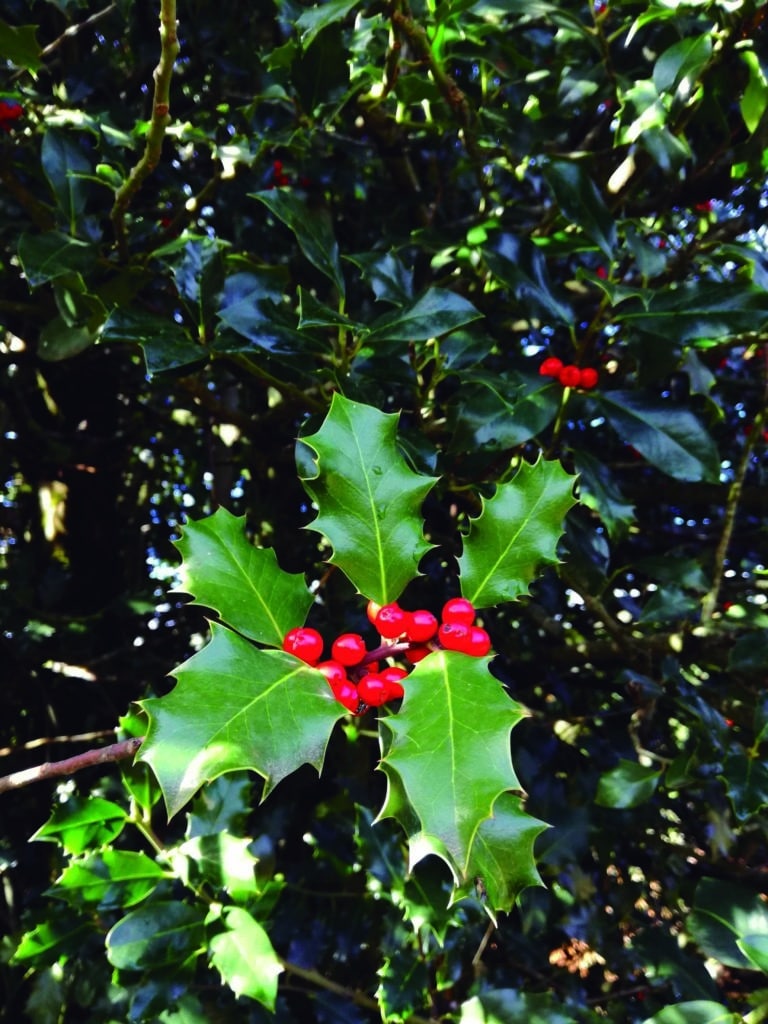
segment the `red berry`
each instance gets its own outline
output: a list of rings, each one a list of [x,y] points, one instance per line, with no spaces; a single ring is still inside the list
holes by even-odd
[[[591,389],[595,387],[598,382],[599,376],[598,371],[592,367],[585,367],[580,370],[580,375],[579,386],[584,389]]]
[[[556,357],[547,357],[541,364],[539,368],[539,374],[543,376],[558,377],[559,374],[563,367],[562,361]]]
[[[439,625],[435,616],[427,610],[423,609],[418,610],[410,613],[409,612],[405,631],[408,640],[417,643],[423,643],[431,639],[436,633]]]
[[[477,657],[482,657],[488,654],[491,649],[491,641],[487,631],[477,626],[471,626],[470,633],[467,644],[464,649],[467,654]]]
[[[305,627],[298,627],[289,631],[284,638],[282,646],[284,651],[292,654],[308,664],[313,665],[318,661],[322,654],[323,648],[323,639],[316,630]]]
[[[359,664],[367,652],[366,644],[361,635],[353,633],[346,633],[341,635],[333,642],[331,654],[333,659],[345,666],[353,666]]]
[[[321,663],[316,666],[319,671],[324,674],[330,686],[335,691],[335,687],[348,680],[344,666],[333,660],[329,660]]]
[[[448,650],[466,652],[470,639],[472,626],[459,622],[448,622],[441,625],[438,632],[438,638],[443,647]]]
[[[429,646],[417,645],[411,645],[409,649],[405,653],[407,660],[412,664],[416,664],[428,656],[433,651]]]
[[[476,612],[471,602],[464,598],[456,598],[448,600],[443,607],[441,617],[443,623],[460,623],[470,626],[474,621]]]
[[[564,387],[572,388],[578,386],[581,380],[581,370],[575,365],[570,364],[562,367],[558,377],[559,383]]]
[[[279,160],[274,160],[272,166],[273,172],[276,176],[282,174],[283,170],[283,163]]]
[[[598,266],[596,270],[596,274],[598,278],[602,280],[606,280],[608,276],[608,272],[604,266]]]
[[[387,687],[387,701],[402,698],[404,695],[404,689],[400,681],[409,675],[406,670],[399,666],[392,666],[385,669],[379,674],[380,678],[384,681]]]
[[[358,714],[360,710],[360,695],[357,687],[348,679],[332,687],[336,700],[343,705],[348,710],[354,714]]]
[[[409,615],[396,603],[390,603],[380,608],[374,620],[375,627],[383,638],[392,639],[399,637],[405,630]]]
[[[388,696],[389,684],[382,679],[380,675],[374,674],[368,674],[360,680],[357,687],[357,691],[360,699],[370,706],[374,707],[378,707],[384,704],[389,698]]]

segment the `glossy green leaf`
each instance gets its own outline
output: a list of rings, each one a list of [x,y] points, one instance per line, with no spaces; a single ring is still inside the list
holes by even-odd
[[[593,180],[592,176],[584,165],[573,161],[551,160],[544,165],[544,174],[557,200],[558,205],[563,215],[574,224],[582,228],[585,233],[602,251],[607,258],[611,258],[616,245],[616,228],[614,220]]]
[[[330,218],[326,210],[310,207],[296,195],[281,189],[254,193],[251,196],[263,203],[271,213],[286,225],[293,233],[305,257],[322,273],[333,282],[340,295],[344,296],[345,284],[340,264],[338,245],[334,236]]]
[[[642,1024],[736,1024],[742,1020],[741,1016],[730,1011],[723,1005],[713,1001],[701,1000],[695,1000],[668,1006],[652,1017],[645,1020]]]
[[[696,943],[705,954],[730,967],[743,968],[753,967],[750,959],[738,948],[737,941],[748,936],[768,936],[768,908],[755,890],[749,887],[712,878],[704,878],[697,884],[692,909],[686,920],[688,930]]]
[[[763,807],[768,806],[768,767],[761,758],[750,757],[748,753],[740,750],[733,750],[725,757],[720,777],[724,783],[736,817],[742,822],[760,811]]]
[[[226,892],[234,901],[241,902],[258,894],[259,888],[256,882],[255,871],[258,860],[247,849],[252,841],[250,837],[237,838],[225,830],[219,833],[197,836],[184,842],[174,854],[174,862],[177,872],[190,887],[197,888],[204,882],[216,892]]]
[[[43,136],[41,148],[41,162],[43,170],[53,192],[70,234],[75,234],[78,219],[85,209],[86,185],[81,176],[90,174],[92,169],[90,162],[85,156],[82,149],[68,133],[50,128]]]
[[[451,404],[450,420],[453,430],[450,451],[475,451],[480,447],[495,449],[513,448],[529,440],[545,429],[554,420],[559,404],[559,394],[556,386],[538,379],[507,397],[497,385],[502,381],[497,377],[494,383],[465,377],[466,382],[459,390]]]
[[[330,411],[319,431],[301,439],[300,444],[312,450],[313,456],[299,473],[306,490],[320,511],[308,528],[325,535],[333,546],[331,562],[341,568],[360,592],[368,598],[383,603],[395,600],[418,573],[418,562],[430,547],[424,538],[420,515],[421,505],[436,479],[418,474],[409,468],[397,447],[397,414],[384,414],[369,406],[350,401],[337,393],[333,397]]]
[[[201,952],[205,941],[204,923],[206,915],[205,905],[192,906],[179,901],[160,901],[148,904],[131,912],[116,923],[110,930],[106,939],[107,958],[114,967],[131,971],[181,965]]]
[[[253,777],[244,771],[240,776],[229,774],[208,784],[194,801],[187,815],[187,824],[186,835],[191,838],[228,833],[239,836],[248,834],[248,821],[253,807]]]
[[[41,329],[38,346],[38,354],[41,360],[49,362],[58,362],[72,357],[84,351],[94,344],[98,339],[100,332],[98,328],[93,329],[87,324],[68,325],[61,316],[57,316]]]
[[[49,892],[76,907],[83,902],[97,903],[102,910],[133,906],[147,897],[163,878],[170,877],[158,864],[143,853],[108,848],[85,858],[71,861]]]
[[[470,999],[462,1004],[459,1024],[575,1024],[583,1019],[583,1012],[577,1017],[563,1009],[563,1005],[555,996],[548,993],[528,993],[515,989],[489,989]]]
[[[79,919],[70,908],[66,908],[66,916],[52,913],[49,919],[24,934],[13,953],[13,962],[32,964],[56,963],[60,958],[73,954],[86,938],[92,930],[92,924]]]
[[[478,608],[512,600],[526,593],[538,570],[545,564],[557,562],[556,547],[562,533],[565,515],[575,502],[573,487],[576,478],[565,471],[559,462],[540,459],[534,464],[523,463],[511,482],[499,485],[494,496],[484,502],[480,516],[472,520],[469,535],[464,539],[462,555],[459,560],[462,594]]]
[[[492,815],[480,825],[472,847],[464,891],[468,894],[479,893],[494,920],[497,911],[510,912],[521,891],[527,887],[543,885],[534,860],[534,844],[537,836],[549,826],[526,812],[520,797],[511,793],[502,793],[494,803]]]
[[[171,320],[136,309],[125,307],[112,311],[103,328],[102,341],[106,343],[125,343],[136,344],[142,347],[148,373],[151,375],[195,364],[207,358],[207,350],[197,342],[186,327]]]
[[[359,268],[363,279],[371,288],[377,301],[392,303],[401,307],[411,305],[413,297],[413,271],[406,267],[397,255],[391,252],[381,253],[375,252],[349,255],[344,258]]]
[[[41,58],[41,47],[36,38],[37,25],[12,26],[0,18],[0,56],[18,67],[30,71],[33,75],[45,65]]]
[[[740,56],[747,66],[749,76],[747,85],[740,100],[740,108],[743,120],[750,134],[755,132],[763,117],[768,106],[768,82],[757,54],[752,50],[741,50]]]
[[[73,796],[65,803],[58,806],[44,825],[33,834],[32,839],[59,842],[68,853],[76,855],[98,846],[111,842],[119,835],[126,823],[127,817],[126,811],[116,803],[100,797],[92,797],[84,798]]]
[[[682,99],[686,101],[692,97],[696,84],[711,58],[713,47],[711,33],[707,33],[683,39],[669,47],[658,58],[653,69],[653,81],[659,93],[680,93]]]
[[[18,249],[19,259],[30,286],[34,288],[62,276],[77,273],[88,274],[95,264],[97,256],[97,249],[89,243],[80,241],[62,233],[53,231],[38,235],[22,234],[19,240]]]
[[[661,777],[660,770],[622,759],[615,768],[600,776],[595,802],[599,805],[618,809],[635,807],[648,801],[656,790]]]
[[[492,273],[499,281],[508,286],[527,310],[533,305],[532,312],[542,312],[548,317],[566,324],[573,324],[574,314],[565,298],[551,281],[543,251],[527,239],[505,232],[481,248],[483,259]]]
[[[356,323],[332,307],[320,302],[307,290],[299,288],[300,308],[299,329],[318,328],[333,328],[342,327],[355,330],[362,330],[362,325]]]
[[[473,845],[482,822],[491,816],[494,803],[503,791],[519,787],[510,756],[509,735],[526,714],[523,709],[506,695],[498,681],[488,672],[488,659],[475,659],[457,652],[438,652],[421,661],[409,678],[400,713],[381,720],[381,728],[392,735],[383,760],[401,779],[407,799],[419,821],[424,834],[446,847],[450,867],[460,881],[466,877]]]
[[[169,815],[176,814],[203,784],[229,772],[247,768],[265,779],[264,797],[285,777],[306,762],[320,771],[329,737],[335,722],[345,714],[342,707],[334,700],[324,676],[288,654],[275,650],[260,650],[236,633],[213,623],[211,642],[176,669],[177,685],[167,696],[141,701],[151,720],[147,737],[140,750],[140,759],[150,764],[162,788]]]
[[[634,505],[622,495],[613,473],[598,457],[583,450],[575,452],[575,464],[579,477],[579,496],[583,504],[597,512],[605,526],[611,539],[616,540],[625,535],[629,525],[634,519]]]
[[[343,19],[357,4],[358,0],[325,0],[320,4],[316,4],[311,8],[304,10],[296,21],[296,27],[300,33],[301,42],[303,47],[308,47],[320,31],[327,26]]]
[[[740,950],[751,962],[756,968],[768,974],[768,935],[764,934],[747,935],[737,941],[737,945]]]
[[[421,341],[439,337],[482,317],[481,313],[468,301],[455,293],[441,288],[430,288],[411,305],[385,314],[372,324],[366,343],[371,344],[386,340],[405,341]]]
[[[611,425],[623,441],[637,450],[652,464],[669,476],[686,481],[715,481],[719,479],[719,457],[715,443],[699,419],[688,409],[629,391],[606,391],[597,396],[601,408]]]
[[[179,259],[173,263],[173,275],[177,290],[194,320],[197,324],[202,335],[218,307],[224,283],[225,269],[222,243],[214,239],[205,237],[189,239]]]
[[[768,292],[753,284],[733,281],[726,284],[709,281],[683,283],[674,288],[655,290],[644,304],[632,298],[617,305],[614,311],[614,320],[650,334],[659,336],[677,344],[698,339],[716,339],[738,334],[759,331],[768,323]]]
[[[212,609],[229,625],[248,638],[279,648],[285,635],[293,627],[302,626],[313,600],[302,574],[289,574],[280,569],[273,549],[256,547],[245,535],[245,516],[236,517],[223,507],[205,519],[189,522],[182,528],[181,537],[175,544],[183,558],[180,589],[192,595],[196,603]]]
[[[237,995],[244,995],[256,1000],[272,1011],[275,1007],[278,975],[283,971],[281,965],[267,934],[259,923],[244,909],[235,907],[226,909],[224,914],[227,930],[215,936],[210,943],[211,961],[218,970],[226,983]]]

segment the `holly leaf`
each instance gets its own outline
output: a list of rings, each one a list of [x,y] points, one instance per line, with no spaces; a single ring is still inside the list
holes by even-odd
[[[284,223],[292,232],[306,258],[322,273],[333,282],[342,297],[345,292],[345,284],[339,258],[339,251],[328,212],[323,209],[311,208],[299,197],[283,189],[275,189],[250,194],[251,198],[255,198],[264,204],[274,216]]]
[[[698,419],[690,410],[622,390],[601,393],[597,399],[609,422],[624,442],[632,446],[661,471],[677,479],[694,482],[719,480],[720,463],[716,444]]]
[[[188,523],[175,545],[183,557],[180,590],[192,595],[195,603],[213,609],[224,622],[245,636],[279,648],[285,635],[291,629],[304,623],[313,599],[307,588],[302,574],[289,574],[280,569],[273,549],[259,548],[248,541],[244,531],[245,516],[237,517],[220,507],[214,514],[202,520]]]
[[[430,547],[424,538],[420,515],[421,504],[437,479],[418,474],[409,468],[397,446],[396,436],[398,417],[349,400],[337,393],[320,431],[302,439],[297,454],[300,476],[306,490],[319,509],[319,514],[308,528],[323,534],[334,547],[331,563],[340,567],[362,594],[382,604],[395,600],[418,573],[418,562]],[[305,448],[314,454],[305,458]]]
[[[366,337],[366,345],[388,340],[422,341],[441,336],[482,317],[481,313],[466,299],[446,289],[430,288],[411,305],[385,314],[373,323],[370,334]]]
[[[484,503],[480,516],[473,520],[459,560],[462,593],[477,609],[512,600],[525,593],[541,564],[557,562],[556,547],[563,530],[563,521],[568,509],[576,502],[573,493],[574,476],[566,472],[558,462],[539,460],[534,464],[523,463],[512,481],[498,486],[496,494]]]
[[[478,894],[495,923],[497,911],[510,912],[520,892],[527,887],[543,885],[534,860],[533,849],[536,837],[550,826],[524,811],[520,797],[511,793],[503,793],[495,802],[492,816],[481,824],[472,848],[467,880],[462,888],[461,895]]]
[[[213,938],[210,943],[211,959],[213,964],[236,995],[246,995],[274,1011],[277,992],[277,979],[283,969],[267,934],[259,923],[244,908],[230,907],[224,913],[227,930]]]
[[[399,713],[381,720],[381,728],[392,735],[383,762],[391,783],[394,777],[402,784],[402,793],[421,824],[422,842],[426,839],[425,852],[441,854],[460,883],[467,875],[471,849],[483,821],[491,816],[494,804],[503,791],[519,787],[510,756],[510,731],[526,716],[521,706],[507,697],[498,681],[488,673],[488,659],[476,659],[462,653],[441,651],[433,654],[419,664],[408,679],[408,687]]]
[[[237,634],[213,623],[211,642],[176,669],[177,685],[166,697],[145,699],[141,704],[149,716],[149,728],[139,756],[152,767],[162,790],[169,816],[175,815],[203,784],[231,771],[249,769],[264,778],[263,800],[277,783],[303,764],[308,762],[320,772],[333,724],[346,713],[334,699],[323,675],[283,651],[258,649]]]

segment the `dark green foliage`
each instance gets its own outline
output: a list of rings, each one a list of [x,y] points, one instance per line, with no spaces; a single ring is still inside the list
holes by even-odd
[[[159,1024],[418,1021],[673,1024],[765,1019],[768,964],[765,577],[768,280],[765,241],[768,99],[765,7],[754,0],[672,3],[445,0],[177,5],[179,54],[170,81],[170,119],[157,164],[121,208],[115,200],[145,151],[160,44],[157,3],[8,0],[0,24],[0,189],[2,503],[0,507],[0,763],[8,774],[121,738],[148,735],[145,756],[0,793],[0,1022]],[[305,617],[329,641],[343,630],[370,634],[364,601],[396,599],[435,611],[460,592],[475,599],[497,656],[463,674],[457,653],[421,662],[401,714],[378,732],[374,716],[346,718],[317,673],[272,648]],[[595,388],[568,387],[537,372],[545,357],[599,371]],[[342,481],[336,474],[359,440],[358,468]],[[445,714],[464,677],[460,720]],[[379,493],[375,464],[392,470]]]

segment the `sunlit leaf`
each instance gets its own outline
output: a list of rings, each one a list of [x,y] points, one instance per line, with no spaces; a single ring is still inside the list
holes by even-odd
[[[598,805],[615,808],[628,808],[637,806],[648,801],[656,790],[662,773],[657,769],[642,765],[636,762],[621,760],[616,767],[600,777],[595,801]]]
[[[224,916],[227,930],[215,936],[210,942],[211,962],[218,969],[227,985],[238,995],[245,995],[261,1003],[269,1009],[274,1011],[277,992],[277,980],[282,968],[267,934],[259,923],[244,909],[233,907],[226,910]]]
[[[743,968],[752,966],[750,959],[738,948],[737,941],[748,936],[768,936],[768,909],[758,893],[748,886],[713,878],[704,878],[697,884],[691,913],[686,918],[687,927],[694,940],[705,954],[730,967]]]
[[[374,322],[366,339],[367,345],[387,340],[420,341],[441,336],[482,317],[481,313],[467,300],[447,289],[431,288],[411,305],[386,314]]]
[[[188,522],[182,529],[181,538],[175,543],[183,558],[180,589],[192,595],[197,603],[212,609],[229,625],[251,639],[279,648],[288,630],[303,624],[312,602],[312,597],[301,574],[289,574],[280,569],[273,549],[256,547],[245,535],[245,516],[237,517],[221,507],[213,515],[201,520]]]
[[[286,653],[276,650],[260,650],[237,634],[214,624],[210,643],[174,671],[179,683],[167,696],[140,702],[151,719],[147,737],[140,750],[140,759],[149,763],[159,780],[170,816],[180,810],[204,783],[234,770],[250,769],[265,779],[264,796],[283,778],[307,762],[320,771],[331,730],[344,711],[334,699],[323,675]]]
[[[480,516],[472,520],[469,534],[463,541],[463,553],[459,560],[462,594],[478,608],[512,600],[527,592],[538,570],[545,564],[557,562],[556,548],[566,513],[575,502],[573,491],[575,477],[567,473],[559,462],[540,460],[533,464],[523,463],[511,482],[499,485],[494,496],[484,502]]]
[[[470,852],[482,822],[491,816],[494,802],[505,789],[520,788],[510,758],[509,735],[526,714],[523,709],[506,695],[497,680],[488,672],[487,659],[475,659],[457,652],[438,652],[421,661],[409,678],[407,691],[399,714],[383,719],[380,727],[391,734],[391,741],[383,760],[401,779],[405,795],[425,834],[443,844],[452,862],[448,865],[464,879],[470,862]]]
[[[71,861],[49,892],[76,907],[83,902],[97,903],[102,910],[132,906],[144,899],[155,889],[163,878],[171,876],[145,853],[107,848],[84,858]]]
[[[178,966],[202,951],[205,936],[204,927],[206,909],[203,904],[192,906],[180,901],[160,901],[144,905],[125,916],[110,929],[105,943],[108,961],[115,967],[133,971],[168,966]]]
[[[429,548],[419,516],[422,503],[435,482],[435,478],[419,475],[409,468],[397,447],[396,437],[398,417],[334,394],[331,409],[319,431],[301,439],[300,446],[312,450],[312,457],[303,461],[299,471],[305,487],[320,512],[309,528],[325,535],[333,546],[332,563],[340,567],[363,595],[380,603],[395,600],[418,573],[419,561]]]
[[[47,822],[33,834],[32,840],[43,840],[59,842],[70,854],[80,854],[92,847],[108,843],[118,836],[126,824],[127,813],[120,805],[100,797],[92,796],[84,799],[76,796],[56,808]]]

